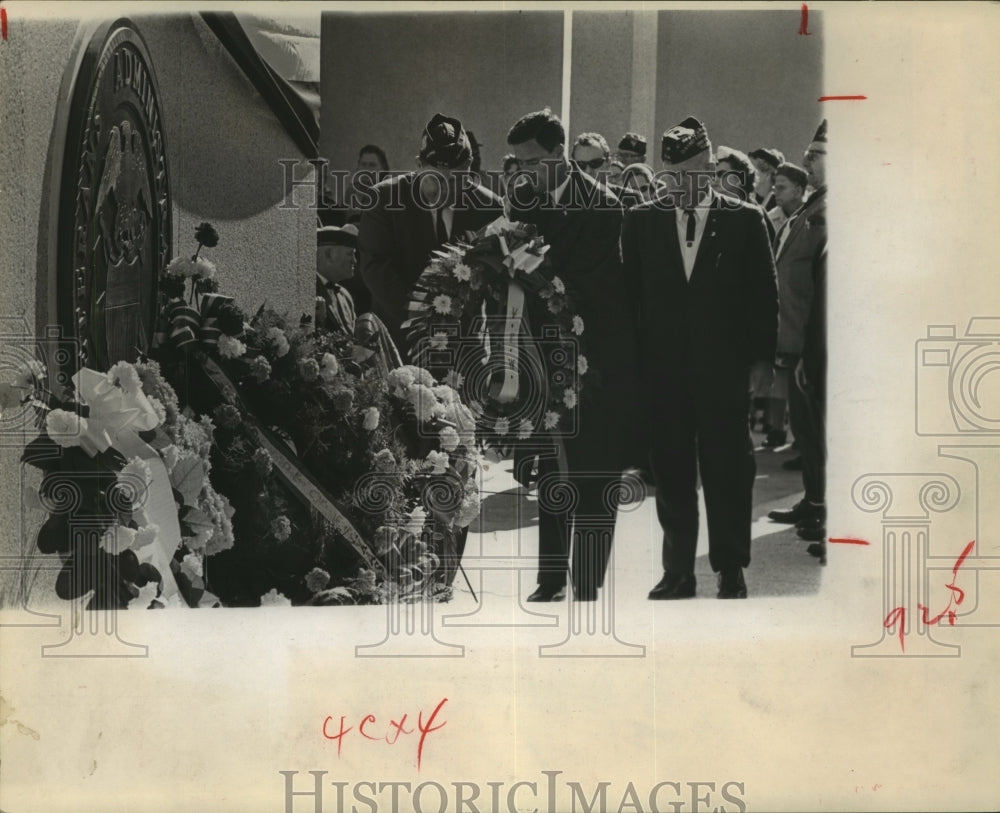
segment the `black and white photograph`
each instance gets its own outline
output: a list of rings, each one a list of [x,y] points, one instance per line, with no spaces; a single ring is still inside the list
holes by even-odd
[[[0,466],[0,750],[0,811],[504,811],[991,810],[1000,794],[988,754],[997,714],[1000,518],[990,496],[1000,482],[1000,308],[995,200],[1000,18],[991,4],[797,3],[27,3],[0,1]]]

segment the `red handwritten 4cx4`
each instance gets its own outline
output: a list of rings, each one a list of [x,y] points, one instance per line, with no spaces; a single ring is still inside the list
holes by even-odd
[[[344,740],[350,732],[354,731],[353,739],[381,742],[394,747],[401,737],[419,733],[417,748],[417,767],[420,768],[424,744],[429,734],[442,728],[447,722],[442,721],[437,725],[433,724],[448,698],[444,698],[434,707],[425,724],[423,711],[419,711],[416,723],[411,722],[407,727],[408,714],[404,713],[399,719],[390,719],[386,722],[382,722],[373,714],[366,714],[356,726],[345,725],[347,719],[344,715],[340,716],[338,725],[332,716],[327,716],[323,723],[322,732],[325,739],[337,742],[337,753],[340,758]]]

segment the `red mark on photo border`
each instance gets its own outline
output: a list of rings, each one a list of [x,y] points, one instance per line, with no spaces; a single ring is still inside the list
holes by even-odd
[[[819,102],[832,101],[843,101],[866,100],[868,96],[862,95],[833,95],[831,96],[821,96],[818,100]]]
[[[8,18],[6,9],[0,6],[0,35],[3,41],[7,41],[8,37]]]
[[[800,27],[798,33],[800,35],[804,35],[808,36],[812,34],[808,30],[808,6],[804,2],[801,7],[801,18]]]
[[[870,545],[870,542],[862,539],[848,538],[830,538],[828,541],[832,544],[848,544],[866,546]]]

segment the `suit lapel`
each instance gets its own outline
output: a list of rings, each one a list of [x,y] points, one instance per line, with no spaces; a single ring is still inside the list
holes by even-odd
[[[688,281],[686,275],[683,258],[678,237],[676,208],[671,207],[665,210],[666,253],[668,265],[674,269],[679,279],[686,285]]]
[[[711,208],[708,213],[692,272],[690,281],[694,282],[696,274],[700,276],[699,271],[702,267],[711,262],[711,258],[716,256],[716,250],[717,234],[719,230],[719,198],[715,197]],[[701,274],[706,273],[702,269]]]
[[[789,247],[802,231],[809,217],[812,216],[823,200],[824,195],[816,196],[808,202],[794,215],[794,221],[789,228],[789,233],[781,247],[780,253],[776,256],[775,260],[784,255],[787,251]]]

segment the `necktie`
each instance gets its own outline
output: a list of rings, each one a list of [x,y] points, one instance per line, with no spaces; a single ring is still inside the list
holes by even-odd
[[[686,231],[685,238],[687,247],[692,247],[694,242],[696,229],[696,223],[694,211],[690,209],[685,210],[686,222]]]
[[[442,245],[447,242],[449,238],[446,226],[443,217],[443,208],[436,209],[435,215],[436,237],[439,245]]]

